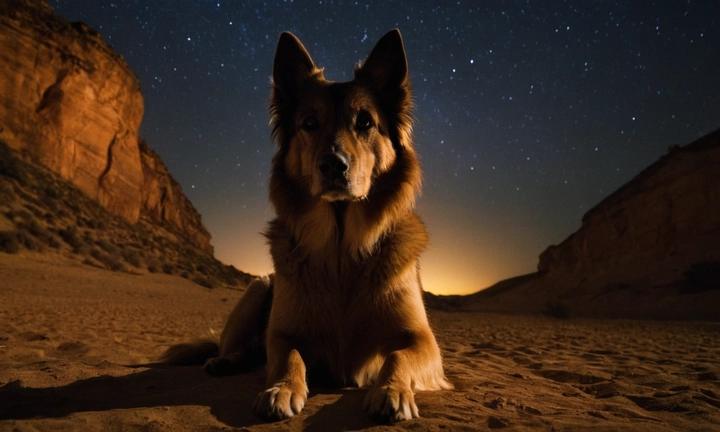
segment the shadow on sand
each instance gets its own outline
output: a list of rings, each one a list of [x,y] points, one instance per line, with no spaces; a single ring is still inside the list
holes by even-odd
[[[220,378],[209,377],[198,366],[170,367],[153,365],[149,368],[123,376],[112,376],[106,375],[77,381],[62,387],[36,388],[23,387],[20,381],[13,381],[0,388],[0,420],[9,420],[58,418],[74,413],[168,406],[207,406],[217,420],[231,427],[245,427],[265,423],[252,413],[251,406],[257,394],[264,389],[264,372],[260,371]],[[319,394],[312,390],[307,407],[301,415],[304,429],[312,431],[353,428],[358,429],[375,426],[362,412],[362,405],[365,392],[361,390],[321,390]],[[314,396],[329,403],[313,403]]]

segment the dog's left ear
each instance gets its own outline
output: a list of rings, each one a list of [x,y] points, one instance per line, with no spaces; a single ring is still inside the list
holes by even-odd
[[[304,81],[314,76],[322,76],[322,71],[316,67],[312,59],[306,49],[297,37],[289,32],[283,32],[279,39],[275,55],[273,69],[273,82],[275,89],[286,94],[292,94],[302,85]]]
[[[387,33],[379,40],[366,60],[355,72],[355,77],[359,79],[367,78],[382,94],[393,93],[398,89],[406,85],[408,80],[408,69],[406,56],[402,38],[399,29],[394,29]]]

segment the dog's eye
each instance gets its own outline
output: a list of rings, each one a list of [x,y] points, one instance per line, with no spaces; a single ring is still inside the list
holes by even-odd
[[[316,117],[314,116],[309,116],[304,119],[303,120],[300,127],[304,130],[309,131],[313,131],[318,129],[319,127],[319,123]]]
[[[372,116],[368,112],[364,111],[360,111],[357,116],[355,125],[357,129],[364,131],[370,129],[374,124]]]

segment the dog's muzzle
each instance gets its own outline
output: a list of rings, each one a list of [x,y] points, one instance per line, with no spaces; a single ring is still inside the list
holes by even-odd
[[[349,181],[348,176],[350,168],[350,163],[347,157],[340,153],[333,152],[322,155],[318,161],[317,168],[320,175],[318,176],[320,194],[323,198],[329,201],[334,201],[352,199],[349,189]]]

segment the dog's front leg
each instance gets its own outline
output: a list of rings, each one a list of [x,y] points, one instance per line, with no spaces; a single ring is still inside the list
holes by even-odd
[[[364,402],[365,411],[372,419],[380,423],[391,423],[419,417],[418,409],[414,399],[411,374],[409,370],[415,356],[412,348],[392,352],[388,355],[379,374],[377,382],[370,388]]]
[[[290,347],[290,344],[283,340],[276,340],[272,341],[268,340],[268,364],[267,368],[269,388],[257,396],[252,409],[258,416],[271,421],[282,420],[296,415],[303,409],[309,392],[306,381],[306,367],[298,351]]]
[[[393,351],[387,356],[380,371],[376,382],[369,390],[366,396],[364,406],[366,412],[373,420],[383,423],[391,423],[419,417],[419,413],[414,397],[415,388],[426,390],[451,389],[452,385],[447,382],[442,371],[442,362],[440,352],[433,335],[429,330],[426,334],[422,332],[411,337],[412,341],[406,348]]]

